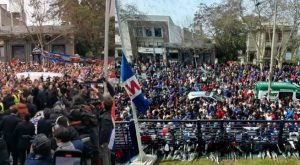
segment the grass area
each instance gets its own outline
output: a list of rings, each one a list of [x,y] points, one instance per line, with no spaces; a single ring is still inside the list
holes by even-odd
[[[284,158],[276,160],[266,159],[252,159],[254,160],[248,159],[238,159],[237,161],[229,160],[222,160],[220,163],[220,165],[300,165],[300,160],[296,159],[282,159]],[[214,162],[206,159],[197,159],[197,160],[189,162],[190,161],[160,161],[155,164],[160,165],[190,165],[194,164],[201,165],[214,165],[218,164]]]

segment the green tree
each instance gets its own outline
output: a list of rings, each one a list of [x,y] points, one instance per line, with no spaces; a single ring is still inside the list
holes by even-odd
[[[53,0],[51,7],[53,17],[57,17],[65,24],[69,24],[74,25],[75,33],[76,53],[86,55],[90,50],[97,57],[102,54],[104,47],[105,13],[105,0],[80,0],[82,1],[74,0]],[[110,42],[109,47],[110,45],[110,50],[114,49],[114,18],[110,18],[110,30],[109,34]],[[113,53],[108,55],[113,56]]]
[[[196,21],[201,21],[203,25],[204,31],[208,36],[210,38],[214,41],[216,49],[216,55],[218,59],[219,57],[220,62],[224,62],[230,60],[237,60],[238,55],[238,51],[242,50],[244,53],[246,49],[246,30],[239,17],[238,3],[235,1],[225,1],[225,3],[215,3],[211,5],[208,5],[201,3],[197,12],[194,19]]]

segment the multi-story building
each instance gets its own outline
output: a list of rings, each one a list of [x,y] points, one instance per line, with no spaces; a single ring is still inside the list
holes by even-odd
[[[268,23],[264,23],[266,24],[263,24],[261,30],[258,29],[248,33],[247,38],[247,42],[246,59],[245,61],[249,63],[259,64],[268,66],[270,62],[271,56],[272,39],[273,35],[273,28],[272,24]],[[278,23],[276,26],[275,42],[274,57],[275,62],[279,62],[277,56],[280,53],[284,50],[282,59],[289,58],[284,56],[291,54],[293,55],[297,54],[296,52],[296,48],[294,48],[291,39],[293,36],[291,38],[292,27],[287,24],[282,23]]]
[[[119,27],[117,21],[116,30],[116,51],[119,56],[121,55],[121,40],[120,36],[122,36],[124,41],[123,45],[124,49],[126,55],[129,60],[136,59],[148,60],[159,59],[164,61],[169,60],[178,60],[188,62],[192,62],[195,52],[194,50],[204,46],[203,42],[199,40],[195,40],[193,33],[189,30],[185,29],[181,29],[179,26],[175,25],[170,16],[166,16],[146,15],[141,18],[135,19],[129,19],[120,22],[121,30],[123,35],[118,35]]]
[[[6,5],[0,5],[0,61],[9,61],[13,58],[19,59],[20,61],[24,61],[28,62],[32,60],[32,51],[38,43],[36,42],[38,36],[42,36],[44,41],[43,49],[49,51],[57,53],[68,54],[74,54],[74,35],[72,30],[72,26],[68,25],[58,26],[44,26],[40,27],[34,26],[28,26],[26,23],[26,18],[25,14],[14,12],[12,13],[8,11]]]

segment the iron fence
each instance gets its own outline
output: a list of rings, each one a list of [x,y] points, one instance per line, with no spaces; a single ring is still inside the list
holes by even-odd
[[[272,121],[264,120],[177,120],[179,121],[171,120],[143,120],[139,120],[141,138],[145,153],[158,154],[153,151],[158,151],[167,144],[170,146],[177,146],[182,144],[195,145],[206,144],[218,141],[222,141],[230,143],[232,142],[243,145],[244,144],[255,144],[255,147],[252,152],[259,152],[261,149],[260,144],[270,143],[271,144],[283,144],[289,140],[298,141],[300,130],[300,120],[270,120]],[[127,160],[138,153],[135,135],[135,131],[133,122],[116,122],[116,138],[115,145],[116,149],[120,149],[125,150]],[[197,152],[202,153],[206,152],[204,148],[200,148]]]

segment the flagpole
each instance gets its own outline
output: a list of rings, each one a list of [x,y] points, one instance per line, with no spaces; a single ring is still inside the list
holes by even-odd
[[[132,100],[131,103],[132,111],[133,119],[135,127],[136,134],[138,146],[139,154],[139,160],[142,162],[144,162],[145,154],[143,150],[142,145],[140,133],[140,130],[138,122],[137,114],[136,112],[137,110],[134,103],[133,102]]]
[[[139,155],[139,159],[142,163],[144,160],[145,155],[143,150],[141,141],[139,125],[138,124],[138,120],[136,112],[137,111],[134,103],[131,100],[131,104],[133,119],[135,127],[137,141],[138,145]],[[121,44],[122,50],[125,56],[126,51],[125,53],[124,40],[122,30],[121,24],[120,13],[120,5],[119,0],[116,0],[115,2],[117,18],[118,20],[119,29],[119,33],[121,41]]]
[[[133,101],[131,101],[131,105],[133,121],[134,121],[136,135],[137,141],[138,146],[139,154],[137,161],[134,160],[131,164],[133,165],[137,164],[140,165],[145,164],[149,165],[154,164],[157,158],[156,155],[149,155],[144,153],[141,140],[139,122],[138,124],[137,110],[135,105]],[[120,35],[122,51],[123,51],[125,57],[126,59],[125,53],[126,55],[126,50],[124,46],[124,39],[122,31],[120,13],[120,2],[119,0],[115,0],[115,2],[116,12],[119,29],[119,35]]]
[[[117,29],[119,29],[119,33],[121,41],[121,45],[123,53],[126,54],[126,50],[124,46],[124,39],[122,31],[122,27],[121,23],[120,12],[119,14],[120,10],[120,5],[119,0],[116,0],[115,2],[117,19],[119,28]]]
[[[104,52],[104,74],[105,78],[107,76],[108,66],[108,56],[109,40],[109,30],[110,10],[111,0],[106,0],[106,4],[105,19],[105,35]]]
[[[104,51],[104,64],[103,69],[105,79],[107,77],[108,67],[108,55],[109,39],[109,30],[110,10],[111,0],[106,0],[106,4],[105,17],[105,34]],[[107,93],[107,88],[104,84],[104,93]]]

